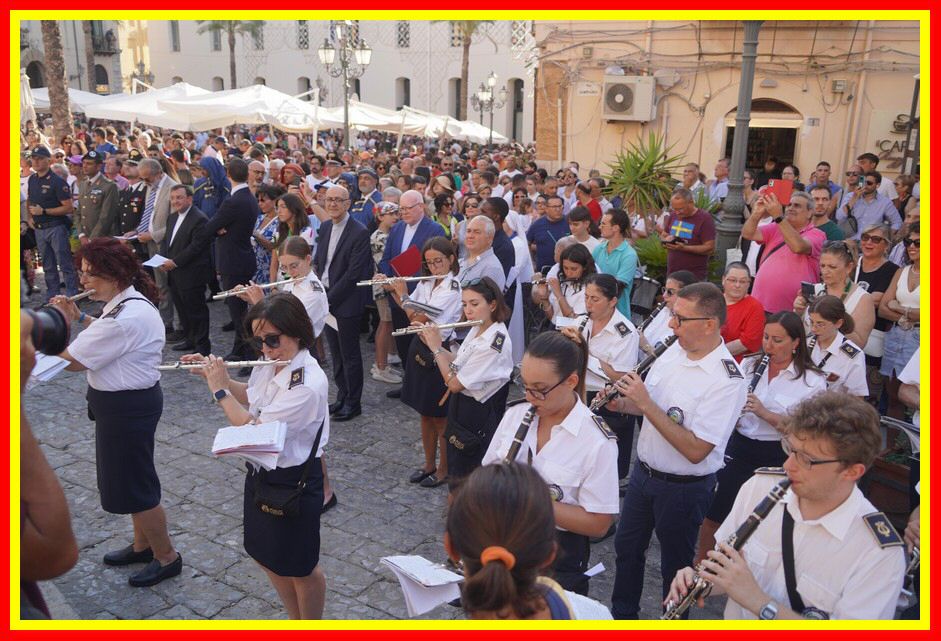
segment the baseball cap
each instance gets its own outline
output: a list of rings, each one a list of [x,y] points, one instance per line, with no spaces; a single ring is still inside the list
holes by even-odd
[[[104,159],[102,154],[94,150],[90,150],[81,158],[84,160],[86,159],[95,161],[97,163],[101,163]]]
[[[358,171],[358,176],[367,175],[378,181],[378,175],[373,169],[369,168],[363,168]]]
[[[220,142],[224,144],[228,144],[227,138],[224,136],[219,135],[221,136],[217,136],[214,140],[214,142]]]
[[[336,183],[328,179],[326,179],[318,183],[316,183],[315,187],[317,190],[322,189],[327,189],[331,187],[336,186]]]
[[[46,146],[40,145],[31,150],[31,156],[40,156],[46,158],[51,158],[51,152]]]

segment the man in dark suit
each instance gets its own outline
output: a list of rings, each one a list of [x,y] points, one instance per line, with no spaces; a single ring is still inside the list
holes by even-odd
[[[227,175],[232,185],[230,194],[198,235],[198,243],[208,249],[209,241],[215,238],[216,258],[216,268],[221,278],[222,287],[227,291],[238,285],[247,285],[256,272],[255,254],[251,244],[251,238],[260,210],[256,199],[247,186],[249,164],[241,158],[230,158],[227,162]],[[229,296],[225,300],[236,334],[233,349],[225,358],[229,360],[250,360],[255,357],[248,342],[243,322],[248,304],[236,296]],[[244,376],[251,372],[244,367],[237,375]]]
[[[327,290],[329,310],[336,320],[336,330],[328,324],[324,331],[333,362],[335,381],[338,389],[336,400],[329,408],[333,421],[347,421],[361,414],[361,399],[363,384],[363,366],[359,338],[360,323],[370,289],[356,286],[358,281],[370,278],[372,274],[372,260],[370,252],[370,236],[365,227],[351,218],[348,213],[350,198],[346,188],[334,186],[327,190],[324,203],[330,222],[321,226],[316,247],[315,270]]]
[[[414,246],[420,251],[426,242],[432,237],[445,235],[442,226],[425,215],[424,199],[418,191],[410,190],[403,193],[399,202],[400,221],[395,224],[390,231],[379,266],[380,271],[389,276],[421,276],[421,269],[411,274],[397,274],[390,264],[391,260]],[[395,303],[391,302],[393,329],[401,329],[407,327],[409,322],[405,312]],[[403,361],[407,356],[409,347],[414,335],[396,336],[396,350]],[[387,396],[391,398],[399,398],[401,389],[387,391]],[[416,283],[412,282],[408,284],[409,293],[414,290]]]
[[[167,232],[161,245],[160,254],[169,260],[158,269],[168,273],[171,296],[181,320],[184,341],[172,347],[174,351],[195,351],[207,356],[211,350],[209,338],[209,313],[205,297],[205,291],[209,275],[209,251],[196,239],[208,222],[206,215],[193,205],[193,191],[191,185],[177,184],[171,188],[170,195],[171,212],[167,222]]]

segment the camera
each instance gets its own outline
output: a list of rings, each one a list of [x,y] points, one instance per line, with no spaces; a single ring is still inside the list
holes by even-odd
[[[31,339],[36,350],[47,355],[58,355],[66,349],[70,335],[69,322],[60,310],[50,306],[35,311],[31,310],[25,310],[32,320]]]

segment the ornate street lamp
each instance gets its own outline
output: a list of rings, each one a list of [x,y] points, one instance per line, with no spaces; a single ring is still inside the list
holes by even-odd
[[[493,142],[493,126],[494,110],[502,108],[507,103],[507,92],[505,87],[500,89],[498,97],[494,97],[494,92],[497,82],[497,75],[491,71],[485,83],[481,83],[478,90],[471,98],[471,104],[475,111],[479,111],[480,115],[480,123],[482,126],[483,120],[483,113],[489,110],[490,118],[490,132],[489,145],[492,146]]]
[[[137,65],[135,70],[131,73],[132,85],[132,93],[135,93],[140,90],[140,86],[143,85],[142,91],[145,91],[154,84],[155,76],[151,71],[146,70],[143,60],[140,60]]]
[[[370,63],[372,51],[361,38],[353,38],[351,21],[346,21],[335,25],[333,34],[333,44],[328,37],[318,51],[319,59],[330,75],[335,78],[342,78],[343,82],[344,106],[344,145],[350,149],[349,114],[350,81],[362,76]]]

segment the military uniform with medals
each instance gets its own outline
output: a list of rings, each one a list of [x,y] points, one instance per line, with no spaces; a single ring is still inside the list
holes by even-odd
[[[78,184],[77,195],[77,206],[74,221],[79,237],[96,238],[114,235],[117,225],[118,215],[120,207],[120,191],[115,183],[107,178],[100,171],[94,177],[82,179]],[[100,156],[96,151],[90,151],[84,156],[84,160],[93,160],[97,162]]]

